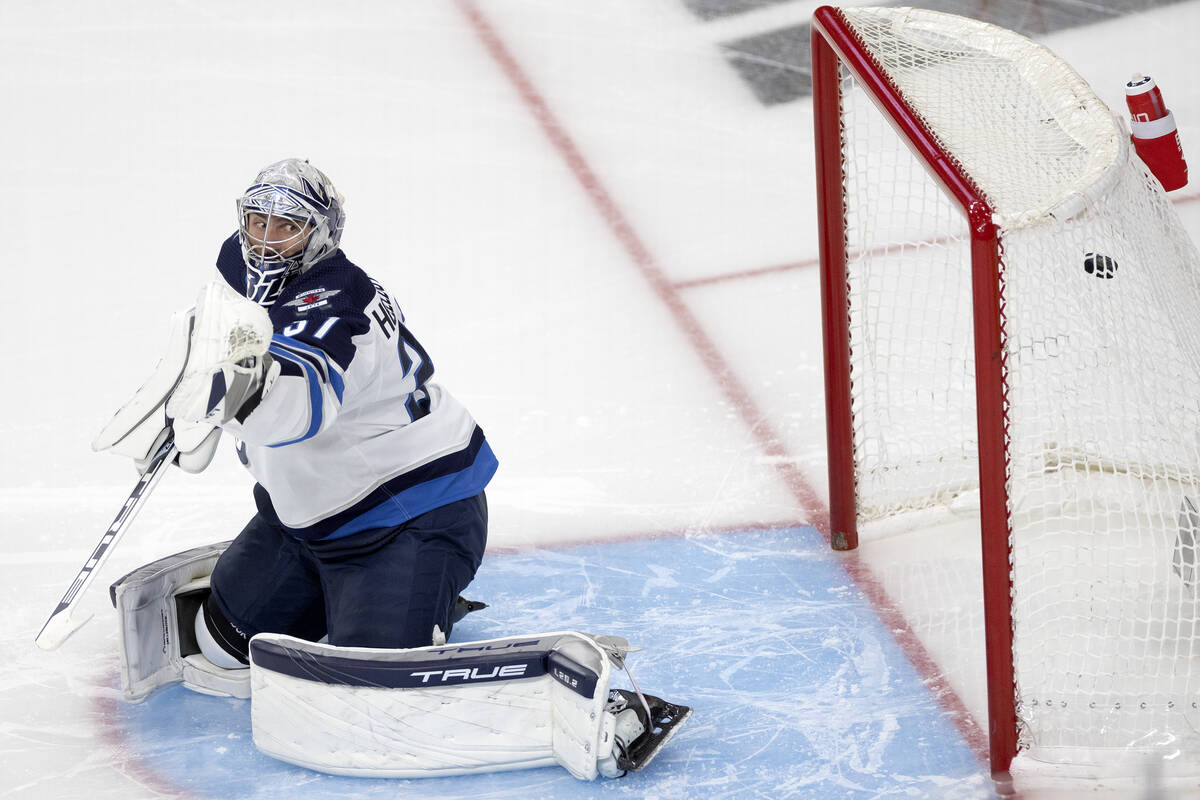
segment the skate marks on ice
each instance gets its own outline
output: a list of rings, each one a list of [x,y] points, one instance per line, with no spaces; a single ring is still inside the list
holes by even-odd
[[[469,594],[492,604],[456,626],[451,640],[462,641],[565,628],[623,636],[644,649],[629,656],[629,665],[642,690],[693,706],[695,714],[646,770],[616,781],[579,782],[560,768],[409,781],[331,777],[275,761],[253,749],[247,702],[198,695],[174,686],[136,706],[114,705],[112,723],[124,738],[124,751],[139,753],[142,772],[195,797],[285,798],[325,797],[366,798],[417,795],[430,798],[629,797],[683,798],[919,796],[929,798],[981,798],[993,796],[982,768],[819,535],[810,527],[599,544],[489,556]],[[614,687],[629,688],[627,677],[615,676]]]

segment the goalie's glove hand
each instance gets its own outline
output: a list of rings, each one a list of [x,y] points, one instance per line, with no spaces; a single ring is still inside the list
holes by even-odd
[[[244,419],[261,398],[263,392],[279,373],[279,367],[268,355],[273,328],[266,310],[233,290],[223,281],[214,281],[203,289],[197,301],[189,355],[181,380],[172,393],[166,407],[167,415],[176,420],[222,425],[235,418]]]

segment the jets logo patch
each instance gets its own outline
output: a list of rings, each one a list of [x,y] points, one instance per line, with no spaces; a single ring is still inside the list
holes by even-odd
[[[294,307],[301,312],[327,305],[330,298],[340,293],[341,290],[328,290],[322,288],[310,291],[299,295],[284,304],[285,306]]]

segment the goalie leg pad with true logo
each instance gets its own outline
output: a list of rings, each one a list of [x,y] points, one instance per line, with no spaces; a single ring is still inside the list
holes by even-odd
[[[258,634],[250,643],[253,738],[258,749],[281,760],[329,773],[361,776],[410,778],[519,769],[559,764],[580,780],[596,778],[600,762],[613,760],[617,716],[609,711],[610,654],[593,636],[567,631],[409,649],[346,648],[313,643],[282,635]]]

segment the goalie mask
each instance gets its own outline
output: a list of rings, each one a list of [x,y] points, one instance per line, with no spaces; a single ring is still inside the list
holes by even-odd
[[[337,251],[345,218],[342,206],[343,199],[326,176],[305,160],[287,159],[265,167],[237,203],[239,219],[239,240],[247,269],[245,295],[262,306],[269,306],[276,300],[287,281]]]

